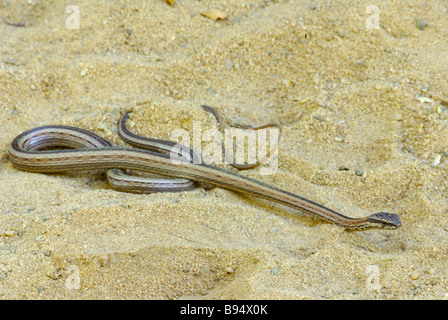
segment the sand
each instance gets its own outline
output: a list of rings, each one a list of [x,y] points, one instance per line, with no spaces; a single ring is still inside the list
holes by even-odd
[[[376,1],[379,21],[368,8],[372,1],[203,1],[177,0],[172,7],[164,1],[76,1],[79,11],[79,29],[74,29],[73,11],[67,10],[72,1],[0,1],[0,13],[6,20],[0,22],[0,254],[0,299],[448,299],[447,241],[448,237],[447,195],[448,47],[448,7],[445,1]],[[123,111],[132,111],[131,130],[141,135],[167,139],[176,128],[191,132],[195,121],[204,129],[217,128],[215,119],[200,108],[203,103],[214,107],[225,118],[224,125],[279,123],[285,132],[278,151],[278,170],[274,175],[261,175],[259,168],[241,173],[298,194],[355,218],[381,211],[398,213],[404,226],[399,229],[349,232],[340,227],[273,204],[219,188],[208,190],[200,188],[188,192],[142,195],[115,191],[110,187],[103,172],[40,174],[18,171],[7,158],[7,148],[15,136],[28,129],[47,124],[71,125],[90,130],[123,147],[115,126]],[[205,15],[218,9],[229,17],[216,21]],[[379,29],[368,27],[377,20]]]

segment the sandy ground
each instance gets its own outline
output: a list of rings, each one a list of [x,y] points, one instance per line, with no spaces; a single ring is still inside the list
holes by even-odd
[[[285,1],[202,1],[178,0],[172,7],[162,0],[148,1],[12,1],[0,2],[0,53],[0,299],[448,299],[447,241],[448,237],[447,199],[448,109],[439,98],[448,97],[448,4],[444,1]],[[118,137],[115,126],[122,111],[133,110],[131,128],[138,134],[165,139],[176,129],[191,130],[193,121],[200,121],[203,128],[217,128],[213,117],[199,108],[203,103],[214,107],[226,117],[225,126],[235,123],[262,124],[273,121],[282,125],[285,134],[278,151],[278,173],[263,176],[257,169],[242,173],[290,191],[356,218],[381,210],[399,214],[404,226],[394,231],[373,230],[353,232],[268,203],[219,188],[178,193],[142,195],[116,192],[107,184],[104,173],[40,174],[17,171],[6,157],[9,143],[22,131],[45,124],[65,124],[89,129],[119,145],[125,145]],[[72,29],[71,16],[65,9],[73,4],[79,6],[79,29]],[[373,3],[379,10],[379,29],[367,28],[366,22],[376,22],[367,7]],[[229,15],[226,20],[214,20],[202,14],[218,9]],[[10,24],[22,22],[25,27]]]

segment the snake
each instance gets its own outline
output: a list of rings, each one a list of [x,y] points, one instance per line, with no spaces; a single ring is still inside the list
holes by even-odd
[[[123,147],[115,146],[109,141],[90,131],[75,127],[63,125],[49,125],[37,127],[24,132],[14,138],[8,149],[8,156],[14,167],[23,171],[41,173],[53,173],[86,170],[107,170],[107,178],[113,189],[125,192],[143,193],[164,192],[178,192],[195,189],[199,184],[215,186],[280,204],[311,215],[349,230],[382,229],[394,230],[402,226],[398,214],[383,212],[379,212],[359,218],[350,217],[308,199],[258,180],[227,169],[202,163],[192,149],[171,141],[139,136],[131,132],[126,125],[129,113],[125,111],[118,123],[118,135],[133,147]],[[155,174],[164,178],[149,178],[128,172],[139,171]]]

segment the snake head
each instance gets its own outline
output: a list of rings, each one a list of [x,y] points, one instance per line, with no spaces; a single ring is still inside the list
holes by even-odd
[[[372,225],[370,226],[374,228],[387,229],[395,229],[400,228],[402,224],[398,216],[398,215],[390,213],[384,212],[381,212],[370,215],[367,219],[367,221]]]

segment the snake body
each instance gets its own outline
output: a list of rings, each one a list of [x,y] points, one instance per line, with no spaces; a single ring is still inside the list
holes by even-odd
[[[175,163],[172,161],[174,142],[137,136],[129,131],[125,125],[129,113],[125,113],[119,122],[119,134],[127,142],[137,147],[135,148],[115,147],[107,140],[89,131],[71,126],[55,125],[38,127],[27,131],[19,135],[14,139],[9,148],[9,158],[17,169],[32,172],[50,173],[79,170],[107,169],[108,179],[113,188],[121,191],[145,193],[166,191],[171,192],[188,190],[194,188],[197,182],[208,184],[279,203],[310,214],[350,230],[362,230],[371,228],[390,229],[395,229],[401,226],[400,218],[395,214],[383,212],[376,213],[362,218],[351,218],[310,200],[262,182],[228,170],[192,161],[196,156],[193,151],[185,147],[183,155],[178,157]],[[174,179],[152,179],[125,174],[126,169],[148,172],[169,177]],[[60,150],[54,148],[68,148]]]

